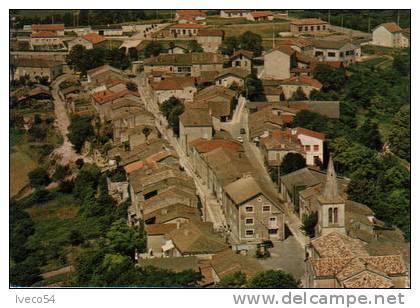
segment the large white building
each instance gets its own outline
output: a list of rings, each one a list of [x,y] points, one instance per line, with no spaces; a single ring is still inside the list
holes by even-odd
[[[395,23],[391,22],[389,23],[384,23],[380,25],[373,29],[372,38],[372,44],[386,47],[399,48],[405,48],[410,46],[409,34],[400,27]]]

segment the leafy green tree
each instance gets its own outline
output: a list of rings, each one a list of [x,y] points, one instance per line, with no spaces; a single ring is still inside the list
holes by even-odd
[[[280,174],[282,175],[287,174],[292,172],[303,168],[306,167],[306,161],[304,157],[301,154],[297,153],[287,153],[284,157],[281,163],[280,168]]]
[[[321,82],[323,86],[322,90],[326,92],[331,91],[331,90],[336,91],[340,90],[343,86],[345,82],[345,70],[340,68],[341,69],[336,69],[326,64],[318,64],[315,68],[313,76],[315,79]]]
[[[367,119],[363,124],[358,130],[358,136],[360,143],[361,143],[370,148],[378,151],[381,150],[382,146],[381,136],[379,131],[378,124],[370,119]]]
[[[274,288],[278,289],[289,288],[299,288],[300,282],[294,278],[291,274],[284,272],[280,270],[270,270],[261,272],[252,277],[248,283],[248,288]]]
[[[40,270],[38,266],[37,261],[33,258],[27,258],[25,261],[12,265],[10,269],[10,285],[17,287],[29,287],[42,279],[40,275]]]
[[[187,48],[189,51],[190,52],[203,52],[203,49],[201,45],[195,40],[190,40],[189,42],[188,40]]]
[[[170,126],[173,130],[175,134],[179,135],[179,119],[180,115],[184,112],[185,108],[185,107],[182,102],[178,99],[173,96],[168,99],[169,100],[164,101],[160,107],[159,108],[162,113],[167,119]]]
[[[290,99],[292,101],[299,101],[306,100],[308,99],[302,88],[303,87],[298,87],[297,89],[292,95]]]
[[[253,51],[255,57],[256,56],[260,56],[263,50],[262,41],[262,37],[259,35],[250,31],[247,31],[241,35],[239,39],[240,41],[240,48],[246,50]]]
[[[239,45],[240,45],[239,39],[237,37],[231,36],[232,37],[227,37],[219,48],[219,50],[222,54],[231,56],[232,54],[233,56],[234,51],[240,49]]]
[[[155,57],[164,52],[165,50],[163,46],[160,42],[156,41],[150,41],[146,46],[143,51],[144,55],[146,58]]]
[[[408,51],[398,53],[394,56],[393,65],[393,69],[394,69],[400,74],[403,76],[408,76],[410,72],[410,57],[409,50],[406,50]]]
[[[56,181],[60,181],[62,180],[69,175],[70,172],[69,167],[68,165],[62,165],[58,164],[56,167],[55,171],[52,177],[53,180]]]
[[[127,69],[130,65],[130,60],[123,49],[118,48],[114,48],[112,49],[107,49],[105,52],[105,56],[106,62],[112,66],[120,69],[123,70]]]
[[[94,136],[94,130],[91,122],[92,118],[89,116],[76,116],[72,118],[69,128],[68,138],[75,148],[76,152],[80,153],[81,150],[84,144],[89,138]]]
[[[144,234],[141,234],[139,227],[131,227],[127,225],[127,221],[124,219],[119,219],[113,223],[110,229],[106,235],[110,242],[109,246],[111,250],[124,255],[134,258],[135,250],[142,251],[145,249],[145,238]]]
[[[28,177],[30,182],[30,185],[33,187],[40,187],[48,185],[50,183],[50,179],[48,173],[46,169],[41,167],[39,167],[35,169],[28,173]]]
[[[84,238],[82,233],[78,230],[74,229],[72,231],[71,229],[69,236],[69,240],[70,244],[76,246],[81,244],[84,242]]]
[[[404,105],[394,117],[390,131],[389,138],[389,145],[392,152],[402,158],[410,162],[411,156],[410,133],[411,132],[410,123],[410,105]]]
[[[262,93],[264,92],[262,82],[261,80],[257,78],[254,74],[250,74],[245,78],[243,94],[245,96],[252,101],[255,100],[262,99],[264,94]]]
[[[306,235],[310,237],[314,237],[315,235],[315,228],[317,224],[318,220],[317,213],[315,212],[311,212],[309,213],[304,213],[303,218],[303,224],[301,228],[302,228]]]
[[[231,274],[229,274],[221,278],[221,279],[216,285],[217,288],[240,288],[245,286],[247,282],[246,275],[242,272],[238,271]]]

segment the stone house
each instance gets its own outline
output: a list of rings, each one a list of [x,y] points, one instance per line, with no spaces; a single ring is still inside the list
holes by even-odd
[[[220,17],[225,18],[246,18],[248,15],[250,11],[250,10],[232,9],[228,10],[224,9],[226,10],[220,10]]]
[[[252,66],[253,52],[241,49],[234,52],[234,54],[230,57],[231,65],[234,68],[240,68],[247,71],[249,75],[252,71]]]
[[[92,26],[92,32],[102,36],[123,36],[123,29],[121,25],[108,25],[106,26]]]
[[[188,223],[194,221],[200,221],[200,211],[196,208],[191,207],[183,204],[174,204],[170,207],[151,212],[143,216],[146,225],[149,224],[177,224]]]
[[[204,52],[210,52],[217,53],[219,48],[222,43],[224,36],[224,31],[220,29],[199,29],[197,33],[196,39],[198,43],[202,46]]]
[[[331,40],[322,39],[318,40],[312,40],[313,47],[313,56],[320,62],[333,63],[337,63],[343,66],[348,66],[348,65],[359,61],[361,56],[361,48],[359,44],[346,40]]]
[[[312,90],[321,90],[322,84],[318,80],[311,78],[307,76],[295,76],[297,77],[292,77],[285,79],[277,81],[277,88],[281,88],[283,96],[285,100],[290,100],[295,92],[300,88],[308,99],[309,96]]]
[[[165,235],[166,235],[177,228],[177,224],[171,223],[165,224],[149,224],[145,225],[145,230],[147,234],[147,242],[146,247],[147,255],[152,258],[162,258],[163,254],[162,246],[166,243]]]
[[[284,212],[277,203],[262,190],[260,186],[252,176],[245,176],[229,184],[224,187],[225,196],[224,209],[232,243],[237,244],[255,244],[267,239],[276,240],[283,240],[285,235],[284,224]]]
[[[31,50],[42,51],[48,51],[65,50],[66,48],[63,42],[63,39],[54,32],[46,31],[38,31],[40,32],[35,32],[30,35],[29,41],[29,45]]]
[[[205,10],[176,10],[175,17],[175,21],[176,19],[179,23],[183,23],[185,21],[192,22],[205,20],[206,18],[207,11]]]
[[[400,27],[400,26],[393,22],[384,23],[374,28],[372,34],[372,44],[386,47],[397,48],[406,48],[410,46],[410,41],[409,34]]]
[[[112,119],[112,114],[113,112],[112,107],[114,103],[119,99],[124,97],[128,100],[136,101],[139,102],[139,94],[135,92],[126,89],[118,92],[113,92],[107,89],[107,90],[97,92],[92,95],[92,103],[99,115],[101,122],[104,122]]]
[[[103,85],[108,83],[113,80],[120,80],[125,79],[122,71],[118,69],[107,64],[104,65],[87,71],[87,76],[88,82],[92,87],[103,86]]]
[[[305,18],[307,19],[302,19],[292,20],[290,23],[290,31],[295,34],[315,34],[319,33],[328,32],[330,28],[330,26],[327,22],[317,18]]]
[[[167,53],[170,54],[183,54],[188,53],[188,49],[185,48],[181,46],[174,45],[173,47],[168,48]]]
[[[272,12],[268,11],[255,11],[253,12],[249,12],[251,13],[247,14],[246,19],[252,21],[272,21],[274,18],[274,16]]]
[[[170,98],[175,97],[183,101],[188,102],[193,101],[195,93],[197,92],[196,83],[194,78],[189,76],[185,77],[182,76],[166,77],[157,82],[150,83],[153,90],[153,94],[156,100],[159,105]]]
[[[263,57],[264,57],[264,66],[262,74],[262,79],[274,79],[281,80],[285,79],[290,78],[290,71],[292,67],[293,58],[295,51],[289,47],[284,46],[280,46],[277,48],[272,50],[265,53]]]
[[[213,135],[213,122],[208,110],[204,109],[187,109],[179,118],[179,139],[181,147],[187,154],[190,151],[188,146],[190,142],[198,138],[211,139]]]
[[[248,124],[249,138],[253,141],[257,141],[261,138],[268,136],[270,131],[281,129],[285,121],[285,117],[280,113],[273,109],[268,106],[259,110],[248,115]]]
[[[324,157],[323,147],[325,138],[325,134],[321,133],[301,127],[295,128],[290,128],[286,130],[286,133],[292,137],[290,138],[296,138],[301,146],[305,154],[306,158],[306,164],[310,166],[315,165],[318,159],[321,163],[324,161]]]
[[[184,24],[176,24],[169,27],[169,30],[171,37],[177,38],[188,37],[193,37],[197,36],[199,30],[208,28],[208,26],[206,25],[200,24],[182,23]]]
[[[63,66],[62,62],[55,61],[36,58],[19,58],[17,59],[13,58],[10,62],[14,65],[14,69],[11,73],[11,80],[18,79],[21,77],[28,76],[31,80],[36,81],[36,76],[43,77],[47,77],[50,82],[63,73]]]
[[[307,247],[306,272],[303,281],[303,286],[307,288],[408,288],[408,274],[407,269],[400,255],[370,255],[361,241],[340,233],[334,232],[313,239]]]
[[[76,38],[75,39],[68,42],[68,50],[70,50],[75,46],[79,45],[83,46],[87,49],[93,49],[94,47],[98,47],[103,46],[106,41],[106,39],[102,36],[95,33],[90,33]]]
[[[245,79],[249,74],[249,72],[241,68],[232,67],[230,68],[225,69],[216,77],[215,82],[216,85],[226,87],[224,88],[229,88],[233,85],[235,85],[241,88],[243,87]]]
[[[221,71],[223,68],[224,59],[222,55],[214,53],[208,53],[204,52],[202,53],[172,54],[160,54],[159,56],[150,58],[144,61],[144,69],[145,73],[150,74],[154,71],[158,71],[170,74],[178,74],[195,77],[200,77],[202,73],[207,72]]]
[[[201,259],[205,259],[209,260],[216,253],[226,250],[228,247],[224,240],[217,234],[213,230],[213,224],[209,222],[194,222],[192,223],[181,224],[180,227],[168,233],[166,237],[167,241],[162,247],[163,252],[165,256],[174,257],[179,257],[196,256]]]

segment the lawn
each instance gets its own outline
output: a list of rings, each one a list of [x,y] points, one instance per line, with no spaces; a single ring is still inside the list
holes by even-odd
[[[247,31],[250,31],[260,35],[264,38],[271,38],[274,31],[274,37],[280,32],[289,31],[289,23],[253,23],[251,24],[242,24],[222,26],[218,27],[225,31],[225,37],[232,36],[237,36]]]
[[[29,183],[28,173],[38,167],[37,158],[32,155],[28,148],[24,145],[23,145],[13,147],[10,157],[10,197],[14,196]]]

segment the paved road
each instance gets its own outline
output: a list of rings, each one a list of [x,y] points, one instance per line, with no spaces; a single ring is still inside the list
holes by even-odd
[[[59,76],[51,85],[52,89],[52,94],[54,101],[54,106],[56,118],[56,124],[63,138],[63,144],[58,148],[53,151],[61,157],[60,164],[65,165],[76,160],[81,157],[81,156],[76,153],[71,142],[69,140],[67,136],[68,132],[68,128],[70,124],[70,120],[66,109],[65,102],[61,98],[59,94],[59,84],[65,80],[71,78],[73,74],[70,73]]]
[[[168,126],[167,120],[164,117],[160,112],[157,104],[150,95],[150,90],[143,79],[140,76],[138,79],[139,91],[145,106],[148,111],[154,114],[156,127],[162,135],[164,139],[168,141],[177,153],[179,157],[180,164],[184,169],[188,176],[192,177],[203,205],[204,216],[204,220],[212,222],[213,226],[216,230],[223,230],[226,226],[226,221],[220,205],[214,195],[206,186],[201,183],[201,179],[196,174],[190,159],[182,149],[176,137]]]

